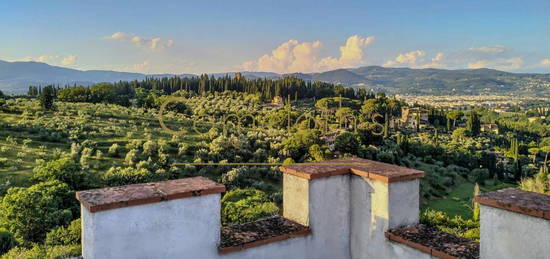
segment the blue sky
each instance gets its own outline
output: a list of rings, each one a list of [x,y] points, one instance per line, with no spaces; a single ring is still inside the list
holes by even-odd
[[[0,60],[31,60],[80,69],[103,69],[152,73],[193,73],[243,70],[285,72],[311,72],[367,65],[381,65],[399,67],[472,68],[487,67],[510,71],[550,72],[550,0],[515,1],[497,0],[474,1],[470,0],[453,1],[449,0],[323,1],[262,1],[210,1],[206,0],[112,1],[28,1],[20,0],[2,4],[0,11]]]

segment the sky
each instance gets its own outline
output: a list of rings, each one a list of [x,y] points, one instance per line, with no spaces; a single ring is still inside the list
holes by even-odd
[[[266,1],[262,0],[161,0],[155,1],[133,0],[88,0],[10,1],[4,0],[0,7],[0,60],[13,61],[37,61],[54,65],[86,70],[96,69],[148,73],[208,73],[238,71],[259,71],[283,73],[314,72],[371,65],[394,67],[461,69],[466,68],[490,68],[514,72],[550,73],[550,0],[513,1],[507,0],[387,0],[335,1],[321,0],[311,1],[289,0]]]

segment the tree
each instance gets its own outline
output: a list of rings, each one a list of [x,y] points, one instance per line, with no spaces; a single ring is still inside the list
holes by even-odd
[[[389,138],[389,119],[390,121],[388,113],[387,114],[386,112],[384,121],[383,134],[384,138]]]
[[[40,182],[56,180],[67,184],[71,189],[76,190],[82,190],[86,189],[90,187],[87,176],[85,171],[83,171],[79,164],[69,157],[64,157],[59,159],[50,161],[36,167],[33,171],[34,172],[33,181]]]
[[[49,230],[55,227],[68,224],[72,219],[74,215],[77,215],[79,209],[74,198],[74,192],[69,188],[67,184],[56,181],[48,181],[39,183],[27,188],[19,187],[11,187],[3,198],[0,204],[0,226],[6,229],[15,235],[18,240],[22,240],[26,243],[42,241]]]
[[[277,214],[279,210],[275,203],[271,202],[268,197],[267,194],[259,190],[253,189],[238,189],[227,192],[221,200],[222,206],[222,224],[227,225],[229,224],[242,223],[258,220],[258,219]]]
[[[480,208],[479,203],[478,203],[473,200],[472,201],[472,215],[473,220],[478,221],[479,221],[480,212]],[[480,193],[480,188],[477,182],[474,187],[474,191],[473,196],[474,197],[478,196]]]
[[[510,148],[507,154],[510,157],[514,160],[514,179],[518,181],[521,179],[522,174],[522,170],[520,158],[519,153],[519,145],[520,145],[517,138],[512,138],[510,141]]]
[[[364,103],[361,108],[361,112],[369,117],[370,117],[375,113],[377,112],[377,106],[376,99],[368,99],[364,101]]]
[[[475,111],[471,111],[469,115],[469,117],[467,121],[467,125],[466,127],[471,134],[471,135],[475,137],[479,135],[480,133],[481,126],[480,123],[479,115]]]
[[[331,157],[331,154],[328,148],[329,147],[323,146],[325,145],[321,146],[317,144],[313,144],[315,145],[311,145],[308,152],[311,157],[316,161],[323,161]]]
[[[344,132],[342,133],[336,137],[335,144],[335,150],[340,152],[342,153],[346,153],[355,155],[358,153],[359,147],[359,140],[357,135],[353,133],[348,132]]]
[[[165,173],[160,173],[162,174],[151,172],[144,168],[137,169],[129,167],[127,168],[115,167],[111,167],[107,172],[102,175],[102,179],[105,184],[109,186],[119,186],[133,184],[150,182],[157,181],[167,180],[169,176]]]
[[[448,118],[453,121],[452,127],[456,127],[456,121],[460,119],[463,115],[463,112],[459,110],[453,110],[447,114],[447,118]]]
[[[457,142],[462,140],[469,135],[469,133],[466,128],[458,128],[454,130],[452,134],[452,139]]]
[[[539,169],[539,172],[532,177],[530,178],[524,178],[519,184],[520,189],[527,191],[542,193],[550,194],[550,174],[548,168],[549,167],[543,166]]]
[[[349,119],[352,118],[354,118],[352,109],[348,107],[342,107],[337,110],[335,115],[338,119],[338,121],[340,124],[340,125],[344,124],[345,128],[347,128]]]
[[[46,110],[51,110],[54,108],[55,90],[53,86],[47,86],[43,88],[41,93],[38,98],[41,107]]]
[[[296,132],[282,142],[284,148],[294,160],[299,160],[307,153],[310,146],[314,144],[320,144],[321,142],[319,135],[320,135],[320,132],[316,130],[305,129],[301,129]]]

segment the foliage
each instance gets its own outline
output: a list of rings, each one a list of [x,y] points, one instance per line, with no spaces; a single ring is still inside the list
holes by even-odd
[[[78,207],[74,198],[74,192],[69,188],[67,184],[56,181],[45,181],[27,188],[17,187],[10,188],[0,204],[0,227],[3,227],[15,235],[18,239],[26,243],[31,242],[38,242],[44,239],[45,235],[51,229],[57,226],[69,223],[73,216],[77,215]]]
[[[1,229],[0,227],[0,255],[4,254],[17,245],[17,242],[14,236],[9,232],[5,229]]]
[[[36,182],[40,182],[56,180],[67,184],[71,189],[76,190],[81,190],[86,189],[90,187],[88,178],[85,171],[83,171],[79,164],[75,162],[72,158],[68,157],[64,157],[59,159],[50,161],[36,167],[33,171],[34,171],[33,180]]]
[[[37,245],[35,245],[31,248],[15,247],[1,257],[1,259],[41,259],[45,258],[52,259],[64,259],[81,255],[82,249],[80,245],[60,246],[52,246],[52,247]]]
[[[288,153],[294,160],[300,160],[308,151],[309,147],[315,144],[319,144],[321,143],[319,135],[320,135],[320,132],[316,130],[302,129],[295,133],[285,140],[284,140],[282,144],[284,148]]]
[[[519,184],[520,189],[527,191],[542,193],[550,194],[550,174],[548,171],[548,167],[545,167],[545,166],[540,168],[539,172],[532,177],[530,178],[524,178]]]
[[[102,176],[102,180],[106,186],[119,186],[133,184],[150,182],[157,181],[167,180],[169,176],[165,173],[161,173],[151,172],[147,169],[143,168],[138,169],[130,167],[125,168],[119,167],[114,167],[105,172]]]
[[[480,120],[479,116],[476,111],[471,111],[468,118],[466,127],[468,131],[469,132],[470,132],[472,136],[478,136],[480,133],[481,128],[480,124]]]
[[[480,205],[472,199],[472,219],[475,221],[479,221],[480,217]],[[479,195],[480,193],[480,188],[478,184],[476,182],[474,189],[473,197],[475,197]]]
[[[335,144],[335,151],[337,151],[343,154],[351,154],[355,155],[358,154],[359,146],[359,140],[357,135],[353,133],[347,132],[343,132],[336,137]]]
[[[443,231],[467,238],[473,240],[479,241],[479,221],[469,220],[464,219],[460,216],[450,217],[446,214],[444,212],[432,210],[426,210],[421,214],[420,221],[421,223],[433,226]]]
[[[51,110],[54,108],[55,90],[53,86],[47,86],[43,88],[41,93],[38,98],[41,107],[46,110]]]
[[[77,245],[81,243],[81,218],[74,220],[67,226],[61,226],[51,230],[46,236],[45,243],[47,246],[68,245]]]
[[[253,221],[265,217],[277,214],[279,210],[275,203],[271,202],[266,194],[261,191],[253,189],[236,189],[226,193],[222,199],[222,224],[226,225]]]

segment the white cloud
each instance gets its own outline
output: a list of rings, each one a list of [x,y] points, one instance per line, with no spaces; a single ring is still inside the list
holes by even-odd
[[[280,45],[269,54],[262,55],[257,61],[247,61],[240,65],[241,69],[251,71],[264,71],[282,73],[307,72],[315,72],[323,70],[328,70],[340,68],[351,67],[364,64],[364,48],[374,41],[374,37],[369,37],[365,38],[355,35],[348,38],[345,45],[340,47],[340,58],[329,57],[319,58],[319,51],[323,45],[320,41],[308,42],[300,42],[292,39]]]
[[[443,59],[445,58],[445,54],[441,52],[437,53],[434,57],[430,59],[426,59],[426,52],[422,50],[416,50],[405,53],[399,54],[395,59],[387,61],[383,66],[393,67],[398,66],[405,66],[413,68],[442,68],[446,67],[446,64],[442,63]]]
[[[542,66],[550,66],[550,58],[546,58],[548,59],[544,59],[540,61],[539,65]]]
[[[52,55],[40,55],[42,56],[33,57],[29,56],[22,59],[22,61],[32,61],[46,63],[52,65],[71,66],[76,64],[77,56],[75,55],[64,56]]]
[[[364,48],[373,42],[376,39],[372,36],[365,38],[361,37],[357,35],[355,35],[348,38],[345,45],[340,47],[340,58],[327,57],[322,59],[319,64],[320,68],[323,70],[328,70],[340,68],[352,67],[364,64]]]
[[[153,38],[146,38],[142,37],[129,33],[117,32],[109,36],[104,37],[103,39],[108,40],[114,40],[126,42],[129,42],[138,47],[146,49],[155,50],[161,50],[167,48],[173,47],[174,41],[172,40],[163,40],[159,37]]]
[[[505,46],[501,45],[496,45],[494,46],[488,46],[474,47],[469,49],[470,51],[477,52],[493,54],[502,53],[508,50],[507,49]]]
[[[425,56],[427,54],[422,50],[415,50],[417,51],[406,52],[408,53],[399,54],[394,60],[390,60],[386,62],[383,66],[391,66],[406,65],[412,67],[416,67],[418,62],[420,58]]]
[[[64,66],[68,66],[73,65],[76,63],[77,56],[73,55],[69,55],[71,56],[68,56],[62,59],[60,63]]]
[[[145,73],[150,72],[151,68],[151,62],[147,60],[144,62],[127,66],[123,68],[123,71],[128,72],[134,72]]]
[[[523,58],[519,57],[513,57],[511,58],[501,58],[490,60],[479,60],[472,62],[467,65],[467,67],[471,69],[486,68],[491,68],[499,70],[517,70],[521,68],[522,68],[523,62]]]

